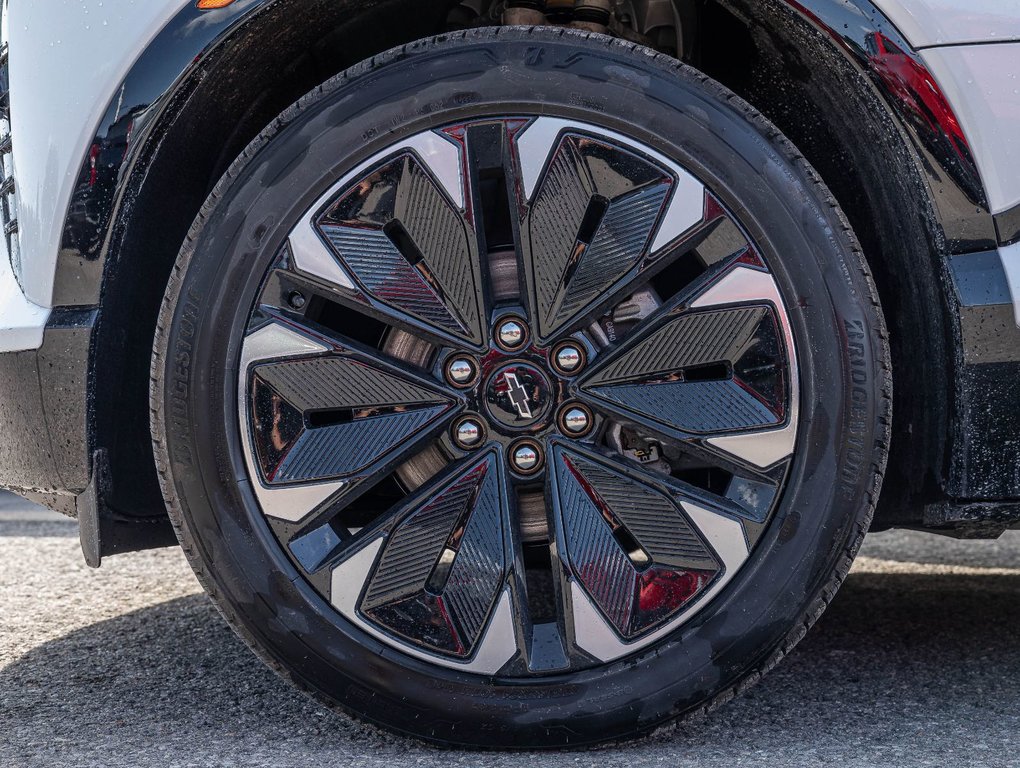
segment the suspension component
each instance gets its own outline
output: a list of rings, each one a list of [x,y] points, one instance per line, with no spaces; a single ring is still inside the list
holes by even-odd
[[[682,58],[690,45],[684,45],[685,30],[689,27],[693,30],[694,18],[689,8],[697,0],[682,0],[681,5],[675,5],[673,0],[460,0],[449,12],[447,20],[448,29],[455,30],[484,26],[514,25],[531,26],[561,26],[615,36]]]
[[[570,25],[573,28],[603,34],[608,33],[612,15],[611,0],[574,0],[573,19]]]
[[[501,22],[508,25],[553,25],[566,24],[573,28],[604,34],[608,33],[612,17],[612,0],[508,0]]]
[[[506,25],[515,25],[532,26],[545,25],[547,21],[545,12],[546,8],[546,0],[508,0],[501,22]]]

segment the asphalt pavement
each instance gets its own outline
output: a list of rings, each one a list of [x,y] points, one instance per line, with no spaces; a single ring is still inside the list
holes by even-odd
[[[0,495],[0,767],[69,766],[81,767],[346,766],[527,766],[531,768],[685,767],[792,766],[1020,766],[1020,531],[996,541],[961,542],[920,533],[898,532],[871,535],[846,585],[816,627],[785,662],[752,691],[704,720],[624,746],[546,754],[445,752],[388,734],[325,710],[295,692],[262,665],[228,629],[203,593],[178,549],[109,557],[99,571],[86,568],[79,549],[76,523]]]

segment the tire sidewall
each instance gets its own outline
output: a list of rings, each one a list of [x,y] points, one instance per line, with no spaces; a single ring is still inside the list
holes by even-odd
[[[163,419],[170,488],[185,537],[227,616],[267,660],[306,689],[380,724],[428,739],[484,746],[585,743],[633,735],[705,703],[772,659],[815,605],[842,559],[867,525],[880,459],[883,352],[879,317],[849,231],[805,168],[778,149],[779,134],[760,119],[750,122],[745,104],[691,70],[616,42],[561,33],[504,30],[414,45],[336,78],[286,113],[285,124],[247,150],[216,189],[181,256],[182,278],[171,282],[172,319],[156,355],[163,374],[156,396]],[[631,657],[594,669],[510,685],[422,663],[371,638],[345,620],[300,576],[273,536],[252,495],[241,452],[236,379],[242,333],[264,275],[292,225],[342,174],[382,148],[421,130],[481,115],[555,114],[623,132],[671,157],[694,173],[721,199],[764,253],[785,300],[797,348],[801,382],[798,446],[784,496],[748,561],[724,591],[668,638]]]

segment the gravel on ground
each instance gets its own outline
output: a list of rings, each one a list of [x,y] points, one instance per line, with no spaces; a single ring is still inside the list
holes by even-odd
[[[230,631],[202,592],[179,549],[168,549],[107,558],[100,570],[87,569],[80,552],[75,523],[4,495],[0,499],[0,767],[13,768],[44,766],[106,767],[323,766],[521,766],[557,768],[789,766],[1020,766],[1020,531],[996,541],[958,541],[910,531],[873,534],[835,602],[795,652],[757,687],[701,722],[663,730],[641,742],[601,749],[544,754],[447,752],[394,736],[324,709],[293,690],[262,665]]]

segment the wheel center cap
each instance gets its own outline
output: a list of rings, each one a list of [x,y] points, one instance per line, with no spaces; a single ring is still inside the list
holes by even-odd
[[[514,362],[500,368],[491,375],[487,383],[485,393],[486,407],[491,417],[502,425],[513,428],[521,428],[530,426],[546,418],[553,403],[552,386],[547,376],[538,368],[522,362]]]

